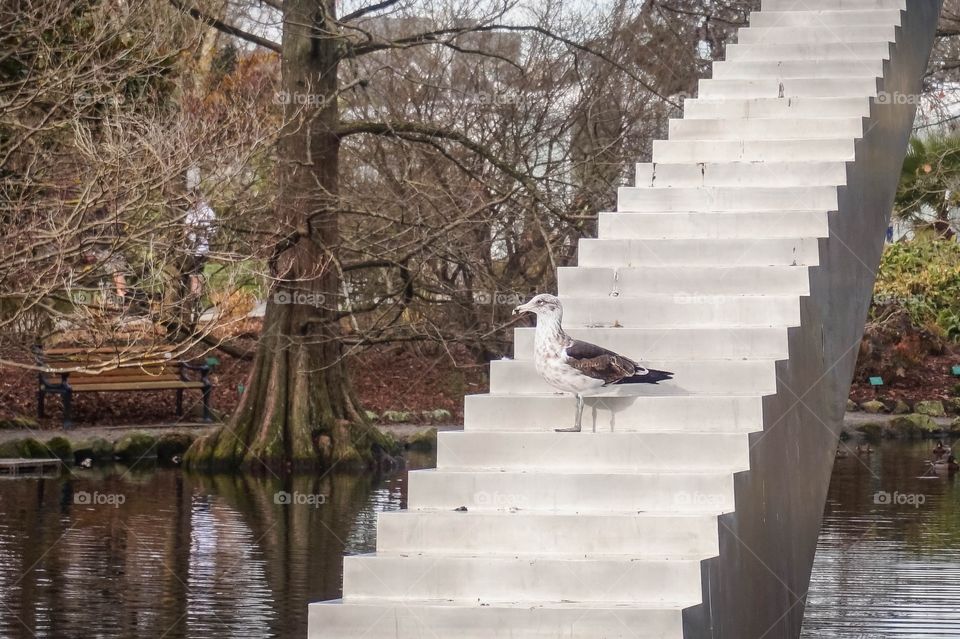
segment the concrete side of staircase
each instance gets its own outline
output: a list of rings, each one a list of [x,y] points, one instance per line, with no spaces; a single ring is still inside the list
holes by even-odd
[[[800,326],[788,329],[789,360],[777,361],[777,394],[763,398],[763,432],[750,434],[750,470],[735,476],[735,512],[720,515],[720,555],[703,563],[704,604],[684,612],[684,637],[723,639],[795,638],[799,636],[816,544],[844,411],[901,168],[916,111],[915,101],[875,100],[862,138],[856,144],[856,161],[848,164],[846,186],[839,187],[839,209],[829,215],[829,237],[820,239],[819,265],[810,269],[810,296],[802,298]],[[930,54],[941,5],[940,0],[909,0],[879,89],[898,96],[918,96]],[[794,0],[764,1],[764,7],[781,8]],[[805,6],[817,0],[797,0],[794,4]]]

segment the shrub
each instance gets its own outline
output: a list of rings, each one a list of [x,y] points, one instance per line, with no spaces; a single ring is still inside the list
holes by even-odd
[[[115,456],[123,461],[134,462],[142,458],[156,456],[155,444],[157,440],[151,435],[145,433],[135,432],[126,435],[116,442],[114,449]]]
[[[97,437],[78,443],[74,449],[74,458],[77,463],[81,462],[85,459],[100,460],[108,460],[113,458],[114,450],[113,443],[104,438]]]
[[[46,447],[49,455],[64,461],[71,459],[73,454],[73,448],[71,443],[67,438],[60,436],[55,436],[46,443]]]
[[[914,327],[930,329],[937,327],[949,340],[960,341],[960,244],[955,242],[919,239],[886,246],[878,272],[871,313],[871,320],[880,321],[892,312],[901,309],[907,313]]]

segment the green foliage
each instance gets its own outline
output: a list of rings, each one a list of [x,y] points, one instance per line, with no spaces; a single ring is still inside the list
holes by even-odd
[[[113,443],[104,438],[99,437],[95,437],[77,444],[74,450],[75,460],[79,462],[87,458],[94,460],[109,460],[113,458]]]
[[[902,308],[907,312],[914,326],[920,328],[937,328],[953,341],[960,341],[960,244],[953,242],[916,240],[911,242],[901,242],[887,247],[882,258],[876,284],[872,317],[876,319],[891,307]]]
[[[405,411],[397,411],[389,410],[382,413],[382,418],[387,421],[393,423],[406,423],[410,421],[412,417],[412,413]]]
[[[891,427],[900,436],[907,438],[920,438],[932,434],[942,432],[942,429],[932,417],[925,415],[915,413],[898,417],[891,422]]]
[[[210,290],[229,292],[236,291],[243,291],[263,300],[268,288],[263,274],[268,272],[268,266],[263,260],[245,260],[245,261],[221,263],[211,262],[205,265],[204,271],[207,281],[207,285]]]
[[[0,429],[12,429],[10,430],[24,429],[35,430],[39,428],[39,425],[35,419],[24,416],[15,416],[7,419],[0,419]]]
[[[55,456],[48,448],[48,447],[39,441],[33,438],[25,438],[21,444],[21,454],[24,458],[41,459],[53,458]]]
[[[434,409],[436,410],[422,411],[423,418],[427,421],[434,422],[449,422],[452,418],[452,414],[447,409]]]
[[[436,449],[437,443],[437,434],[438,432],[436,428],[430,428],[419,432],[412,436],[407,444],[407,448],[413,450],[428,452]]]
[[[51,457],[55,457],[64,461],[72,459],[73,455],[72,443],[66,438],[62,436],[57,436],[52,438],[45,444]]]
[[[946,414],[945,408],[942,401],[937,400],[930,400],[926,401],[917,401],[914,407],[915,413],[934,417],[944,417]]]
[[[917,220],[922,218],[923,208],[927,207],[939,218],[943,218],[950,209],[960,205],[960,134],[953,132],[934,135],[924,138],[913,138],[904,161],[896,201],[896,213],[900,218]]]
[[[130,463],[139,461],[141,458],[156,457],[156,438],[146,433],[135,432],[126,435],[116,442],[114,450],[115,456],[121,460]]]
[[[4,442],[0,442],[0,459],[9,458],[21,458],[20,449],[21,440],[9,440]]]
[[[55,455],[43,444],[37,440],[32,438],[24,438],[26,439],[12,440],[0,444],[0,458],[15,458],[44,459],[53,458]]]

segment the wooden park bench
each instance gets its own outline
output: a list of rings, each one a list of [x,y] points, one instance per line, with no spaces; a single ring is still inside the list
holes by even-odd
[[[99,348],[66,348],[36,349],[35,356],[39,366],[38,417],[45,417],[45,398],[47,394],[60,394],[63,404],[63,428],[72,427],[71,415],[73,393],[176,390],[176,415],[183,415],[183,396],[185,391],[195,389],[201,391],[203,406],[203,421],[212,421],[210,406],[212,384],[209,378],[210,367],[206,365],[193,365],[172,359],[173,346],[152,345],[147,347],[118,346]]]

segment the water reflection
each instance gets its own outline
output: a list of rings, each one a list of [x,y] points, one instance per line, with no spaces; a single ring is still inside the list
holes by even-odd
[[[830,488],[825,518],[819,541],[804,626],[803,639],[855,639],[960,637],[960,523],[958,475],[948,476],[928,473],[929,443],[884,445],[868,457],[838,459]]]
[[[203,476],[162,469],[129,470],[119,467],[80,471],[62,478],[0,480],[0,635],[3,639],[161,637],[166,639],[304,637],[308,602],[339,597],[343,553],[371,552],[375,546],[376,512],[402,508],[406,500],[405,472],[377,478],[338,474],[280,480],[231,475]],[[960,638],[960,515],[956,477],[923,478],[929,445],[883,445],[870,457],[838,459],[818,547],[803,639]],[[285,505],[274,502],[277,492],[303,496],[324,495],[324,505]],[[414,467],[433,465],[429,457],[411,460]],[[122,494],[124,503],[95,503]],[[90,504],[77,503],[79,495],[89,495]]]
[[[76,471],[61,478],[0,480],[0,637],[14,639],[38,637],[118,638],[135,636],[175,638],[305,637],[307,602],[339,597],[341,584],[341,558],[344,553],[371,552],[375,545],[376,512],[403,508],[406,500],[405,472],[377,478],[335,473],[323,478],[300,476],[283,480],[230,475],[204,476],[163,469],[133,471],[118,467]],[[293,496],[323,496],[324,503],[277,504],[277,493]],[[432,459],[414,459],[413,467],[431,466]]]

